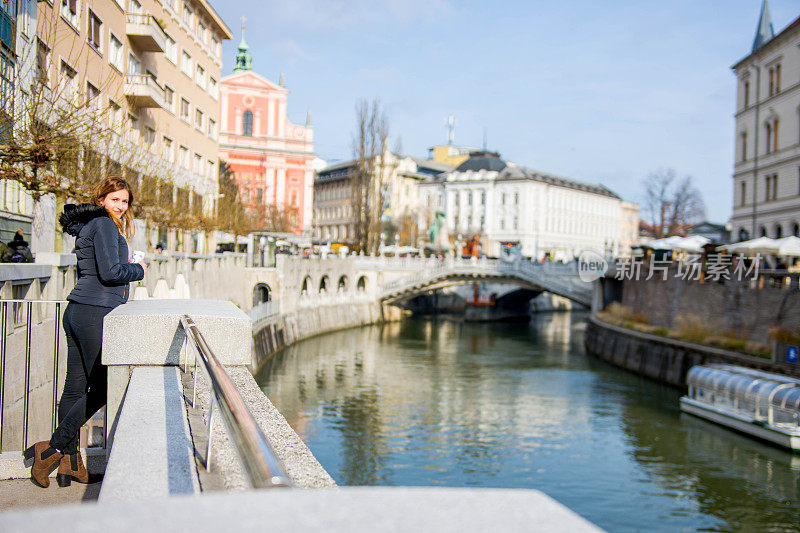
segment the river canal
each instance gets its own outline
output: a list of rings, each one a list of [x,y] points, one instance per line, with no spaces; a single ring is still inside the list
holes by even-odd
[[[257,378],[266,393],[339,485],[380,485],[533,488],[541,490],[608,531],[665,531],[796,530],[799,516],[800,457],[679,413],[679,392],[616,368],[584,354],[582,338],[585,313],[538,314],[530,323],[482,324],[416,319],[337,332],[298,343],[278,354],[263,367]]]

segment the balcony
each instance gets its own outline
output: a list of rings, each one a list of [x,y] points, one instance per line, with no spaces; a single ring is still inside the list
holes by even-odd
[[[161,26],[154,16],[147,14],[141,14],[127,13],[126,33],[130,42],[140,50],[150,52],[164,52],[166,49],[166,36]]]
[[[165,108],[167,107],[164,89],[149,75],[135,74],[137,75],[126,75],[124,89],[124,94],[133,105],[140,108]]]

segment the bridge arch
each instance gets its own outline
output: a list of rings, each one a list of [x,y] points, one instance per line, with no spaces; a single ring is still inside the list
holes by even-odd
[[[347,289],[347,284],[348,280],[346,275],[341,275],[339,278],[337,285],[337,292],[341,293],[346,291]]]
[[[329,279],[328,275],[323,275],[320,279],[318,290],[319,293],[322,294],[326,293],[328,289]]]
[[[253,307],[261,303],[267,302],[272,300],[272,291],[270,287],[267,283],[257,283],[254,288],[253,293]]]

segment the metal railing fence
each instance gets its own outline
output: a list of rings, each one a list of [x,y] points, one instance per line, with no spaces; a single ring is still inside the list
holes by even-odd
[[[8,299],[0,301],[0,452],[4,451],[4,431],[11,409],[7,402],[7,389],[9,385],[9,363],[23,364],[24,372],[22,395],[22,423],[20,439],[21,450],[27,449],[29,442],[30,411],[32,389],[39,388],[43,383],[31,383],[31,375],[32,351],[34,328],[38,329],[37,336],[46,333],[45,322],[52,319],[53,334],[52,351],[52,391],[50,405],[50,432],[54,431],[57,424],[57,412],[60,372],[61,344],[63,333],[61,326],[64,308],[68,302],[63,300],[37,300]],[[24,329],[24,355],[19,353],[9,353],[9,337],[22,334]],[[40,306],[52,307],[52,317],[47,309],[42,313]],[[42,357],[46,354],[36,354]]]
[[[207,426],[208,436],[204,459],[204,465],[207,471],[211,465],[212,433],[215,412],[219,411],[250,483],[253,488],[290,487],[292,483],[237,389],[190,316],[185,314],[181,319],[181,324],[186,334],[187,343],[194,346],[194,360],[192,406],[196,403],[198,360],[202,362],[211,394]],[[184,353],[184,374],[189,370],[188,353]]]

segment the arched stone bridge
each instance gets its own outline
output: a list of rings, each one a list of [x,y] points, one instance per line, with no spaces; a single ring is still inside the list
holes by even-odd
[[[435,289],[472,282],[489,281],[496,283],[507,283],[550,292],[587,306],[591,305],[592,291],[592,283],[581,281],[574,264],[535,263],[520,259],[511,263],[499,260],[483,259],[448,259],[381,286],[379,296],[384,303],[394,303]]]

